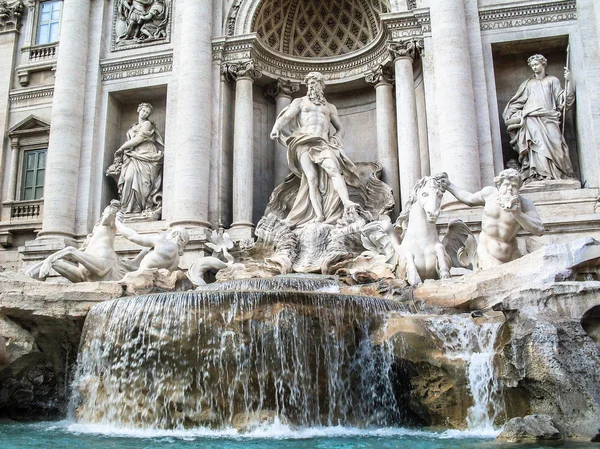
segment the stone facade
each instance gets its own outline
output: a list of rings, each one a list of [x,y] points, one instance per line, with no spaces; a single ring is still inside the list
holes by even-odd
[[[382,179],[394,190],[397,216],[417,179],[445,170],[454,184],[473,192],[493,183],[493,178],[518,156],[511,148],[501,112],[529,72],[526,62],[531,54],[542,53],[548,60],[547,73],[561,79],[567,56],[575,87],[575,104],[567,113],[564,134],[578,183],[526,188],[521,193],[534,202],[548,232],[538,240],[525,233],[519,239],[522,252],[583,235],[600,236],[600,217],[597,213],[600,180],[600,9],[594,0],[415,0],[312,1],[308,0],[156,0],[146,3],[122,0],[10,0],[0,7],[0,195],[0,268],[20,268],[66,246],[81,244],[108,203],[119,196],[114,181],[104,176],[136,116],[139,103],[153,104],[152,120],[165,138],[160,219],[130,223],[139,234],[156,233],[174,225],[187,227],[191,238],[182,262],[186,268],[205,247],[208,229],[226,228],[234,240],[250,238],[269,201],[270,194],[288,173],[283,147],[268,138],[276,116],[292,99],[305,95],[307,89],[299,84],[308,72],[319,71],[326,75],[328,101],[336,105],[346,131],[345,152],[355,162],[379,162],[383,168]],[[454,218],[462,218],[476,234],[481,229],[481,210],[466,209],[447,194],[439,224],[441,230]],[[135,254],[135,246],[118,236],[116,249],[124,255]]]

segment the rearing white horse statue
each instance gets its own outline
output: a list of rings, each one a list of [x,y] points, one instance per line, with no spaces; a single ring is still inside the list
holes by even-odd
[[[390,221],[371,222],[363,228],[365,246],[382,254],[390,255],[390,246],[393,246],[395,255],[396,275],[414,286],[421,284],[423,279],[448,279],[454,258],[457,266],[467,267],[470,263],[468,252],[474,242],[474,238],[466,225],[460,220],[450,222],[444,242],[440,241],[437,226],[437,221],[440,213],[442,197],[445,191],[444,177],[437,176],[426,176],[417,182],[409,199],[393,227]],[[396,230],[399,226],[403,230],[400,238]]]

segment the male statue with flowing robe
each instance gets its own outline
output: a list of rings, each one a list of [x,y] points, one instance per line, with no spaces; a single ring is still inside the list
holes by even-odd
[[[558,78],[546,74],[547,59],[537,53],[528,59],[528,64],[534,72],[533,76],[521,84],[517,92],[507,105],[503,113],[503,118],[511,138],[511,145],[519,154],[519,160],[525,181],[570,179],[574,176],[567,145],[561,130],[561,119],[563,111],[572,107],[574,100],[574,87],[570,71],[565,67],[566,90],[562,88]]]
[[[343,129],[336,107],[326,101],[323,92],[325,86],[323,75],[317,72],[311,72],[304,78],[309,91],[306,96],[295,100],[279,114],[270,136],[273,139],[279,139],[287,148],[288,165],[292,173],[301,179],[300,187],[292,208],[287,216],[286,221],[291,227],[301,227],[313,222],[320,222],[334,224],[342,217],[344,212],[358,206],[349,197],[347,185],[357,186],[359,182],[357,167],[344,153],[342,141]],[[288,124],[291,135],[282,137],[281,132]],[[332,125],[336,132],[331,134]]]

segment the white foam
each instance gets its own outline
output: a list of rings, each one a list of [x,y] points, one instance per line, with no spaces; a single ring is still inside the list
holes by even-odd
[[[431,439],[468,439],[472,438],[489,439],[495,438],[499,432],[481,432],[449,430],[442,433],[424,430],[392,427],[388,428],[364,429],[340,426],[327,427],[297,428],[278,422],[262,425],[247,433],[239,433],[236,429],[230,428],[219,430],[205,428],[165,430],[161,429],[145,429],[127,428],[104,424],[83,424],[64,421],[60,423],[55,423],[46,430],[63,430],[68,433],[98,435],[110,437],[138,438],[143,439],[171,438],[183,440],[193,440],[198,438],[221,439],[268,439],[272,440],[295,439],[306,439],[364,437],[386,438],[393,437],[417,437]]]

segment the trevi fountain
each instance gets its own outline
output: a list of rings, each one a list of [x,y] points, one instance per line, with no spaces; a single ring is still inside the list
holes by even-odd
[[[17,448],[419,448],[596,447],[600,431],[600,3],[588,0],[8,0],[0,2],[0,195],[0,448]]]

